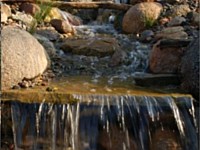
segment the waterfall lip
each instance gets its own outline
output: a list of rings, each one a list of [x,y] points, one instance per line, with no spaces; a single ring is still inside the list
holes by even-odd
[[[24,91],[18,92],[10,90],[11,91],[3,91],[2,94],[2,101],[13,101],[17,100],[18,101],[27,103],[31,103],[35,102],[40,103],[44,102],[44,98],[46,103],[64,103],[68,104],[80,102],[80,101],[84,103],[85,102],[90,102],[89,100],[85,100],[81,101],[80,99],[74,97],[74,95],[87,96],[103,96],[108,97],[117,96],[121,96],[144,97],[144,96],[151,97],[157,97],[159,98],[172,97],[176,99],[176,103],[184,103],[186,102],[184,101],[181,102],[181,98],[186,98],[192,100],[190,101],[194,101],[194,100],[191,95],[187,94],[183,94],[173,93],[169,94],[157,93],[147,93],[139,94],[135,93],[129,94],[125,94],[119,93],[121,94],[97,93],[76,93],[52,92],[54,93],[46,92],[42,92],[38,93],[37,91],[32,91],[28,92],[28,94]],[[101,102],[97,100],[96,103],[101,103]]]
[[[126,81],[122,81],[117,79],[113,79],[113,83],[112,85],[108,85],[108,78],[104,79],[98,78],[98,83],[94,82],[92,82],[93,78],[91,77],[85,78],[87,77],[80,76],[82,77],[71,77],[73,78],[68,77],[65,79],[53,81],[46,87],[36,87],[27,89],[9,90],[2,91],[1,97],[2,101],[17,100],[22,102],[26,102],[30,103],[33,102],[37,102],[42,103],[45,98],[45,102],[58,103],[75,103],[79,101],[78,99],[74,98],[74,95],[83,95],[90,96],[88,95],[99,96],[139,96],[160,97],[175,97],[173,98],[185,97],[194,100],[190,94],[184,94],[177,90],[169,91],[162,90],[161,88],[157,89],[153,88],[140,87],[135,85],[131,82],[132,80],[127,79]],[[49,92],[46,90],[48,87],[52,87],[57,89],[57,90]]]

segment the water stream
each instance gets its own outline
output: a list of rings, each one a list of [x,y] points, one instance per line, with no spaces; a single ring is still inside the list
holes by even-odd
[[[172,137],[164,137],[164,142],[160,144],[164,147],[170,147],[170,145],[176,149],[191,150],[197,150],[198,145],[197,128],[194,112],[193,100],[191,98],[183,97],[176,98],[168,96],[164,97],[138,96],[123,95],[119,96],[113,95],[94,95],[96,94],[84,95],[74,94],[72,98],[79,100],[79,102],[75,104],[57,104],[42,102],[44,103],[21,103],[14,100],[11,104],[11,108],[13,124],[14,142],[16,148],[24,149],[45,150],[49,149],[54,150],[135,150],[141,150],[156,149],[154,135],[159,128],[164,132],[165,130],[173,135]],[[165,141],[169,141],[167,146],[165,145]],[[159,145],[159,139],[157,140],[157,145]]]

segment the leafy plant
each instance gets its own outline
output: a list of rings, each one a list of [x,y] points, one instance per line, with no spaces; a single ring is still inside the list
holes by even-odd
[[[37,0],[36,3],[37,4],[39,5],[40,9],[40,11],[36,12],[34,16],[32,17],[34,18],[30,26],[29,31],[30,33],[34,33],[38,24],[43,24],[44,22],[45,17],[50,13],[52,6],[50,2],[51,2],[51,1],[48,3],[44,3],[40,0],[40,1]],[[46,0],[45,2],[47,2]]]

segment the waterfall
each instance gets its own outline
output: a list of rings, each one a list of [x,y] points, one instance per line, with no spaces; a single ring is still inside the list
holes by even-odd
[[[149,150],[154,144],[154,133],[156,133],[157,129],[162,129],[162,131],[169,131],[178,138],[176,139],[177,146],[185,150],[198,150],[197,124],[194,113],[193,99],[188,97],[181,97],[177,98],[168,96],[162,97],[141,96],[121,95],[84,95],[74,94],[72,99],[77,99],[79,102],[72,104],[66,104],[46,103],[45,99],[41,104],[37,103],[23,103],[16,101],[12,101],[11,104],[15,148],[39,150],[44,150],[48,149],[55,150],[123,150]]]

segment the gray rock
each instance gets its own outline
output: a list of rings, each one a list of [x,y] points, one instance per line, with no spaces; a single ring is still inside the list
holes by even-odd
[[[167,25],[170,27],[171,26],[178,26],[182,24],[182,23],[186,21],[186,19],[185,18],[180,16],[178,16],[174,17]]]
[[[9,88],[18,83],[24,78],[33,78],[40,74],[42,74],[46,69],[48,65],[48,56],[41,44],[30,34],[27,32],[16,28],[10,27],[5,27],[2,31],[2,38],[1,42],[2,46],[2,59],[1,78],[1,86],[3,90]]]
[[[47,38],[41,35],[35,34],[34,35],[34,36],[44,47],[49,56],[52,57],[56,54],[56,50],[53,43]]]
[[[147,42],[151,41],[154,36],[154,32],[151,30],[147,30],[143,31],[140,35],[139,40],[142,42]]]
[[[195,39],[187,48],[182,59],[181,66],[181,73],[183,78],[182,79],[182,86],[181,86],[185,91],[190,92],[198,101],[199,99],[199,55],[200,51],[199,46],[199,37]]]
[[[119,50],[115,51],[115,52],[112,57],[109,65],[112,66],[116,66],[123,62],[126,58],[127,56],[126,52],[122,50]]]

